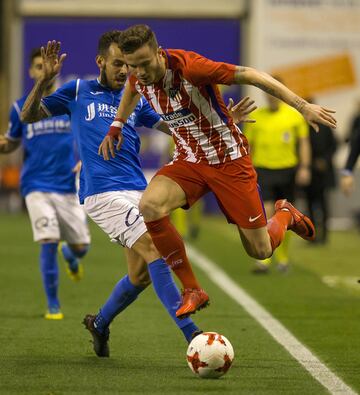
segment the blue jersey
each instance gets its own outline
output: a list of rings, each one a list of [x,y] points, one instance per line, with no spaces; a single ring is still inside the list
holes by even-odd
[[[72,170],[76,163],[75,156],[75,142],[70,127],[70,120],[68,115],[63,115],[50,118],[30,124],[25,124],[20,121],[20,115],[21,109],[26,99],[26,96],[17,101],[12,105],[10,113],[9,128],[7,132],[7,137],[11,140],[21,140],[24,150],[24,161],[21,174],[21,192],[24,197],[29,193],[35,191],[65,193],[76,193],[75,180],[75,175]]]
[[[98,153],[98,148],[108,131],[117,111],[123,90],[114,91],[100,84],[98,80],[82,80],[78,79],[64,85],[51,95],[42,99],[42,106],[49,116],[69,114],[71,118],[71,124],[77,143],[81,160],[83,165],[81,170],[79,195],[81,204],[87,196],[111,191],[128,190],[145,190],[147,183],[142,171],[139,157],[140,139],[134,128],[138,126],[153,127],[160,121],[159,115],[154,112],[144,98],[140,99],[134,111],[128,119],[122,130],[123,142],[120,151],[116,151],[116,157],[106,161]]]

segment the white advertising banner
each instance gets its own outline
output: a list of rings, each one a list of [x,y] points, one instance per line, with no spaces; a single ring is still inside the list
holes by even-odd
[[[306,97],[314,97],[318,103],[336,109],[338,121],[338,134],[343,136],[347,133],[350,120],[360,100],[360,0],[252,0],[250,4],[251,8],[251,21],[249,43],[249,65],[280,76],[288,86],[299,94]],[[263,104],[262,94],[251,89],[250,94],[255,97],[260,104]]]

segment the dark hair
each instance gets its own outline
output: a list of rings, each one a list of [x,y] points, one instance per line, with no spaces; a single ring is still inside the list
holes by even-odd
[[[29,57],[30,64],[31,66],[33,62],[36,57],[41,57],[41,48],[39,47],[40,48],[35,48],[31,50]]]
[[[98,42],[98,54],[104,56],[106,55],[109,48],[112,43],[114,43],[119,44],[119,40],[122,33],[120,30],[112,30],[114,31],[109,31],[101,35]]]
[[[145,45],[149,45],[151,47],[156,50],[158,47],[157,39],[154,33],[148,25],[134,25],[122,32],[119,45],[122,52],[126,54],[133,53],[138,49]]]

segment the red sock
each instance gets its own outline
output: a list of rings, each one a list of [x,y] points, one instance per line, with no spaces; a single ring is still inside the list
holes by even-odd
[[[181,282],[184,288],[201,288],[195,277],[186,254],[184,242],[174,226],[170,221],[169,215],[158,220],[149,222],[145,222],[148,231],[152,238],[153,242],[157,249],[164,258]]]
[[[281,243],[284,237],[286,231],[288,227],[292,221],[292,216],[289,211],[277,211],[270,219],[267,224],[268,233],[270,237],[273,252]]]

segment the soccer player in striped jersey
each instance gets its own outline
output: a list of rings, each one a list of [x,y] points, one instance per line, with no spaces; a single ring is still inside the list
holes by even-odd
[[[178,317],[185,317],[208,304],[209,298],[195,277],[187,257],[183,241],[169,220],[169,213],[180,207],[188,208],[209,191],[213,191],[228,221],[237,225],[244,246],[248,254],[257,259],[269,258],[281,242],[287,229],[292,230],[303,238],[312,240],[316,233],[310,220],[284,199],[276,201],[274,217],[267,221],[257,184],[256,174],[251,162],[246,138],[234,123],[222,99],[216,84],[248,84],[253,85],[279,98],[299,111],[309,123],[317,129],[317,122],[332,127],[337,126],[332,111],[307,102],[267,74],[254,69],[210,60],[194,52],[159,48],[155,34],[147,25],[135,25],[124,31],[119,43],[131,75],[127,83],[114,122],[99,148],[105,160],[114,155],[114,140],[118,140],[115,148],[120,149],[123,138],[122,127],[142,94],[171,129],[176,146],[176,150],[173,161],[158,171],[143,195],[139,206],[154,244],[181,281],[184,287],[182,304],[176,313]]]
[[[127,75],[127,69],[118,45],[120,31],[111,31],[100,36],[96,61],[101,75],[95,80],[74,80],[64,85],[51,95],[42,98],[47,81],[51,80],[60,71],[64,55],[59,57],[60,43],[54,41],[49,43],[42,53],[45,69],[41,79],[36,83],[25,104],[21,115],[24,120],[31,121],[38,120],[53,115],[70,114],[75,137],[78,142],[80,158],[82,162],[79,197],[90,217],[109,235],[110,239],[124,247],[129,273],[117,283],[112,293],[97,315],[86,315],[84,322],[86,328],[91,332],[94,342],[94,350],[99,357],[109,357],[109,324],[117,315],[135,301],[152,280],[156,293],[166,309],[189,342],[199,330],[190,318],[180,321],[175,314],[181,300],[180,294],[172,278],[170,270],[154,246],[138,209],[138,203],[147,184],[141,169],[139,157],[140,141],[135,129],[136,126],[154,127],[166,133],[170,133],[167,125],[150,107],[145,99],[141,97],[123,129],[124,141],[123,150],[117,153],[115,161],[106,164],[98,154],[98,147],[113,119],[120,101]],[[243,100],[234,106],[230,106],[233,113],[243,120],[253,108],[251,100]]]

